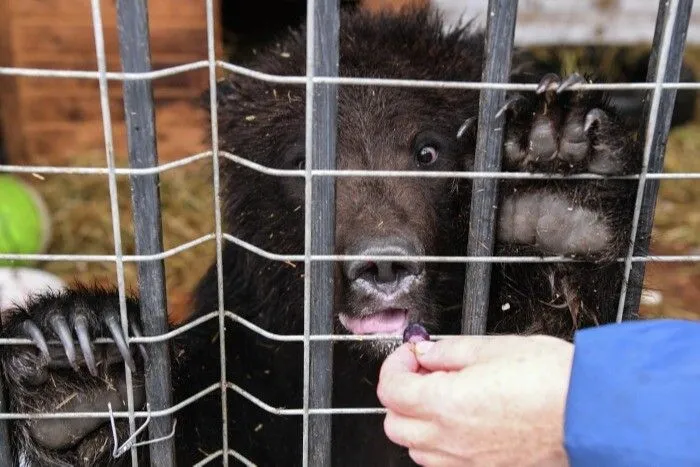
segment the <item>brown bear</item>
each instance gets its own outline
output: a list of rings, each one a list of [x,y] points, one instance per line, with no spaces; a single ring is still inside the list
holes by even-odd
[[[574,255],[583,262],[495,263],[492,275],[488,333],[543,333],[569,338],[576,328],[614,321],[622,278],[622,263],[612,260],[626,251],[636,184],[635,180],[506,180],[500,183],[496,254]],[[124,409],[124,359],[134,368],[136,404],[143,409],[143,354],[123,346],[89,346],[90,339],[104,336],[122,340],[116,292],[78,285],[67,292],[42,295],[17,313],[3,335],[31,337],[37,346],[2,347],[2,360],[13,412],[105,410],[108,399],[116,410]],[[463,171],[472,169],[475,150],[474,127],[459,132],[465,121],[478,115],[479,91],[407,87],[341,85],[338,92],[337,165],[339,169],[422,171]],[[628,174],[640,168],[641,148],[600,93],[566,90],[569,81],[554,75],[533,75],[515,55],[512,81],[542,83],[538,92],[508,93],[503,154],[503,170],[565,173]],[[471,184],[468,178],[340,177],[336,179],[336,253],[354,255],[466,255]],[[268,339],[233,321],[226,324],[226,374],[233,390],[228,392],[228,446],[258,465],[292,466],[301,463],[302,417],[274,414],[239,394],[245,391],[271,407],[300,408],[302,403],[302,344]],[[337,333],[401,335],[408,323],[419,322],[432,334],[459,334],[465,269],[464,263],[400,261],[336,262],[334,319]],[[456,81],[481,81],[484,35],[466,25],[446,31],[440,17],[424,8],[395,14],[344,13],[340,31],[340,76]],[[300,169],[305,162],[305,86],[278,84],[232,74],[217,85],[220,149],[274,169]],[[264,174],[227,159],[221,161],[224,231],[271,253],[302,254],[304,245],[304,179]],[[274,334],[302,334],[304,264],[267,259],[227,241],[223,251],[225,309]],[[101,465],[128,461],[128,456],[112,460],[111,426],[105,419],[65,419],[59,424],[51,420],[16,420],[12,425],[14,454],[22,465]],[[376,386],[380,363],[401,339],[335,343],[333,407],[377,407]],[[382,414],[333,416],[333,465],[413,465],[405,450],[393,445],[382,432]],[[218,320],[210,320],[172,339],[174,399],[178,403],[220,380]],[[221,398],[216,391],[177,410],[176,446],[179,465],[191,465],[222,448]],[[250,68],[275,75],[305,75],[305,33],[303,27],[255,58]],[[191,320],[218,309],[215,263],[199,284]],[[129,298],[130,327],[135,333],[139,326],[137,298]],[[45,346],[45,340],[61,339],[65,348]],[[119,418],[120,440],[126,439],[127,424]],[[146,460],[148,447],[138,448]]]

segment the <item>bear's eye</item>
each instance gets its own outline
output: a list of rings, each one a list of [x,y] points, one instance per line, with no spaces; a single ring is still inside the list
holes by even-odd
[[[438,152],[436,148],[432,146],[427,145],[424,146],[417,152],[416,157],[417,162],[422,166],[427,166],[433,164],[438,158]]]

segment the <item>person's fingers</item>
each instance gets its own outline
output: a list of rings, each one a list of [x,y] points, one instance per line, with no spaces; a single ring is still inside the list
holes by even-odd
[[[436,451],[416,449],[409,449],[409,455],[414,462],[419,465],[425,467],[460,467],[464,466],[464,460]]]
[[[427,341],[416,343],[416,358],[419,365],[430,371],[458,371],[468,366],[487,361],[497,356],[510,354],[523,345],[527,337],[511,335],[503,335],[499,336],[461,336],[428,343]]]
[[[438,436],[438,432],[436,427],[433,422],[404,416],[389,409],[386,414],[383,427],[386,435],[393,443],[410,449],[417,448],[429,448],[436,443]]]
[[[420,368],[410,345],[406,344],[401,346],[386,359],[381,368],[376,392],[381,404],[388,409],[408,416],[425,417],[435,413],[439,408],[434,405],[442,400],[440,395],[446,388],[448,382],[444,381],[444,375],[437,373],[424,374]]]
[[[410,344],[403,344],[388,356],[383,363],[380,370],[380,380],[385,373],[389,375],[405,373],[415,373],[419,368],[419,364],[413,351],[412,352]]]

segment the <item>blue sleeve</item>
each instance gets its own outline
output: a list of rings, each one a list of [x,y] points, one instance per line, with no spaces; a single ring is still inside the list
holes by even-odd
[[[628,322],[581,330],[576,335],[571,378],[565,413],[564,441],[571,467],[593,466],[597,467],[700,466],[700,322],[673,320],[649,320]]]

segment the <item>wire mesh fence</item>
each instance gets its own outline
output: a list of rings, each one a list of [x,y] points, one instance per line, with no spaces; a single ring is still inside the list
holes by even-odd
[[[585,261],[565,255],[503,257],[493,254],[496,195],[499,181],[509,179],[621,179],[639,180],[629,252],[615,261],[624,263],[624,278],[617,314],[617,322],[633,318],[639,305],[640,288],[626,286],[631,273],[643,274],[646,262],[699,262],[700,255],[650,255],[648,242],[660,180],[700,179],[700,173],[663,173],[664,150],[671,124],[676,89],[700,89],[699,83],[678,83],[692,4],[690,0],[660,0],[647,83],[574,84],[571,90],[643,90],[647,92],[643,123],[638,132],[645,141],[641,174],[606,177],[594,174],[558,175],[543,173],[501,172],[502,119],[492,118],[504,104],[506,91],[535,92],[537,84],[508,83],[517,4],[516,0],[489,0],[482,82],[458,82],[338,77],[339,2],[324,0],[307,0],[307,76],[274,76],[216,59],[214,43],[214,1],[206,0],[208,60],[155,71],[151,69],[146,0],[117,1],[122,73],[107,72],[100,0],[91,1],[98,69],[81,71],[0,67],[0,75],[97,80],[100,88],[107,168],[0,165],[0,173],[97,174],[108,176],[114,240],[114,255],[0,254],[0,260],[81,261],[111,261],[116,264],[121,320],[127,344],[146,344],[152,370],[145,375],[148,410],[137,410],[134,404],[131,368],[124,364],[128,394],[128,411],[11,414],[0,399],[0,464],[11,465],[6,421],[30,418],[127,418],[133,435],[146,417],[152,464],[174,465],[175,448],[171,434],[179,410],[218,390],[221,396],[222,449],[203,457],[200,466],[218,459],[228,466],[230,456],[249,466],[255,463],[229,446],[227,403],[229,389],[271,414],[303,417],[302,465],[331,465],[331,414],[376,414],[384,411],[376,408],[332,408],[333,360],[332,341],[389,339],[393,336],[333,335],[332,316],[312,310],[333,308],[333,262],[361,260],[448,262],[465,264],[467,269],[463,308],[462,333],[479,334],[485,332],[490,272],[492,263],[551,263]],[[344,85],[414,87],[481,90],[476,163],[473,171],[401,171],[337,170],[335,166],[336,140],[337,88]],[[467,256],[378,256],[334,254],[334,180],[339,177],[436,177],[473,179],[468,252]],[[306,85],[305,170],[269,168],[219,148],[216,87],[218,69],[272,83]],[[305,241],[303,254],[280,254],[264,249],[223,231],[220,162],[225,159],[273,177],[298,177],[305,181]],[[226,241],[273,261],[300,261],[308,273],[304,275],[304,333],[296,336],[273,333],[225,308],[222,252]],[[303,343],[303,405],[299,408],[276,408],[243,389],[227,376],[225,328],[239,324],[269,340]],[[212,150],[165,164],[158,165],[151,81],[197,69],[207,69],[209,74]],[[212,161],[215,231],[167,251],[163,249],[158,188],[160,174],[202,160]],[[188,249],[212,240],[216,245],[217,309],[181,327],[168,331],[163,260]],[[213,319],[219,323],[220,380],[182,401],[173,401],[168,341]],[[109,81],[122,81],[127,120],[130,168],[116,168],[107,86]],[[117,176],[130,176],[137,246],[135,255],[123,255],[116,185]],[[124,263],[135,262],[139,264],[140,314],[144,336],[132,335],[128,328]],[[34,345],[30,339],[2,339],[1,345]],[[138,463],[135,443],[127,444],[133,466]],[[114,340],[100,337],[95,343],[110,343]]]

